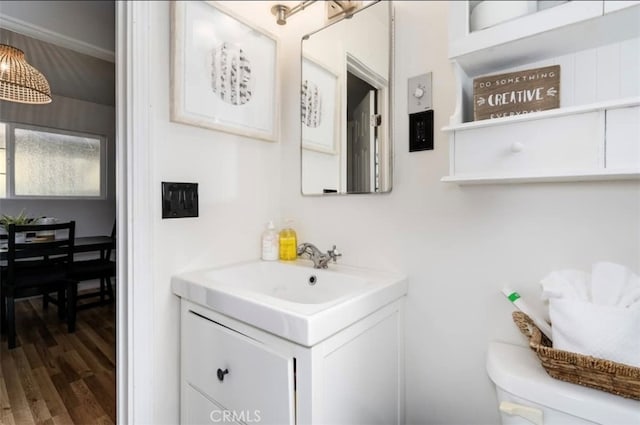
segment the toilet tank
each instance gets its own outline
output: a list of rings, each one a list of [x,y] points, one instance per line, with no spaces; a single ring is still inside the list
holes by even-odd
[[[624,398],[616,395],[551,378],[542,367],[534,352],[530,348],[497,342],[492,342],[489,346],[487,357],[487,371],[495,386],[503,425],[543,425],[552,425],[556,424],[569,425],[587,424],[634,425],[640,424],[640,401]]]

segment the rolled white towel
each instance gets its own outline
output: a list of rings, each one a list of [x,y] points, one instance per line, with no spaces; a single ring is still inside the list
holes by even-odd
[[[552,298],[549,302],[549,311],[552,324],[553,348],[583,354],[610,360],[629,365],[640,367],[640,303],[628,308],[622,308],[615,306],[598,305],[577,300]]]
[[[589,274],[579,270],[566,269],[552,272],[541,280],[542,288],[541,299],[548,300],[552,298],[567,298],[580,300],[585,302],[591,300],[589,290]]]
[[[632,274],[629,278],[618,303],[619,307],[630,307],[636,304],[640,304],[640,277]]]
[[[621,265],[608,262],[598,262],[593,265],[591,276],[591,299],[594,304],[606,306],[614,306],[619,305],[619,302],[626,289],[627,282],[631,275],[629,269]]]

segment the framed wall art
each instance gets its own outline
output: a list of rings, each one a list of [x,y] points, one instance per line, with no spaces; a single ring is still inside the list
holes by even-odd
[[[339,101],[340,97],[338,79],[338,75],[305,55],[302,60],[301,110],[302,132],[302,148],[333,154],[337,153],[336,147],[339,112]]]
[[[171,107],[171,121],[178,122],[269,141],[276,141],[278,133],[278,74],[277,70],[278,42],[274,36],[242,20],[215,2],[195,1],[172,2],[172,12]]]

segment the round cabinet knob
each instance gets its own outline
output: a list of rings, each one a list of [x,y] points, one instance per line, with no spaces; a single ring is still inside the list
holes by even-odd
[[[417,87],[414,92],[413,95],[414,97],[419,99],[419,98],[423,97],[424,93],[424,90],[422,89],[423,88]]]
[[[229,373],[228,369],[223,370],[219,368],[217,370],[217,377],[221,383],[224,379],[224,376]]]
[[[524,147],[524,146],[522,143],[518,142],[514,142],[511,146],[511,151],[514,153],[518,153],[523,151]]]

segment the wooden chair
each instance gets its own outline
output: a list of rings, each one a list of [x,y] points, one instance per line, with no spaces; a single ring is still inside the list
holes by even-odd
[[[1,327],[3,331],[8,330],[8,344],[10,350],[16,346],[15,299],[58,292],[58,314],[60,318],[67,318],[69,333],[75,330],[77,282],[69,277],[73,261],[73,255],[75,232],[75,221],[65,223],[46,225],[18,225],[12,224],[8,226],[8,241],[7,264],[0,269],[0,317],[2,321]],[[60,231],[66,233],[66,237],[49,240],[26,242],[16,242],[16,235],[23,232]]]
[[[109,249],[100,251],[99,258],[84,260],[74,261],[71,278],[78,281],[83,281],[100,279],[100,290],[95,292],[86,293],[78,295],[78,299],[94,297],[99,296],[99,301],[90,303],[79,304],[76,309],[83,309],[93,307],[97,305],[104,305],[107,297],[110,303],[114,301],[114,293],[111,278],[116,276],[116,262],[111,259],[112,251],[115,246],[116,226],[115,221],[112,228],[111,237],[113,243]]]

